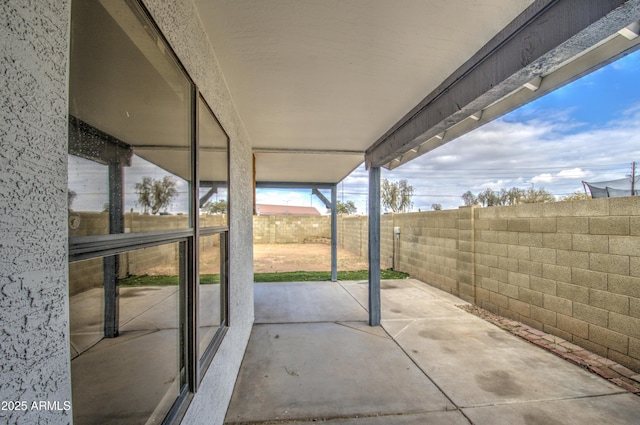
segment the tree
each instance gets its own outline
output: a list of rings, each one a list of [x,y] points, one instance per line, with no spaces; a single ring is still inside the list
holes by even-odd
[[[501,205],[515,205],[519,204],[525,195],[525,191],[522,189],[516,187],[512,187],[512,188],[508,190],[504,189],[501,190],[500,195],[501,201]]]
[[[166,176],[160,180],[145,176],[140,183],[135,183],[135,191],[138,196],[138,204],[143,208],[143,213],[147,213],[150,211],[152,215],[157,214],[161,209],[169,206],[174,198],[178,195],[175,180],[170,176]]]
[[[530,188],[524,192],[524,195],[520,203],[535,203],[554,202],[556,201],[555,197],[543,188],[538,189]]]
[[[501,205],[501,200],[499,194],[495,192],[490,188],[486,188],[485,190],[477,195],[477,199],[479,203],[483,206],[496,206]]]
[[[479,202],[475,195],[469,190],[463,194],[462,197],[466,207],[467,206],[477,205]]]
[[[415,189],[404,179],[396,182],[391,182],[384,178],[381,183],[381,200],[384,208],[396,213],[401,212],[408,212],[413,206],[412,197]]]
[[[442,205],[438,203],[435,203],[431,205],[432,210],[437,211],[443,210],[442,209]]]
[[[583,192],[581,191],[577,191],[569,195],[565,196],[561,198],[561,201],[575,201],[586,200],[590,198]]]
[[[205,213],[209,215],[218,214],[226,214],[228,209],[228,205],[226,200],[219,200],[215,202],[208,201],[203,205],[202,209]]]
[[[527,190],[515,187],[509,189],[502,189],[498,193],[488,188],[474,196],[472,192],[468,191],[461,196],[467,206],[478,204],[485,206],[494,206],[515,205],[525,203],[529,203],[552,202],[556,201],[555,197],[543,188],[537,189],[531,188]]]
[[[357,212],[357,208],[354,203],[354,202],[350,200],[343,202],[338,200],[336,206],[337,213],[340,214],[349,215],[354,214]]]

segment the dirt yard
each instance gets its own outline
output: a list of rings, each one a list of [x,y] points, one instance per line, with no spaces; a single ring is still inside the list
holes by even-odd
[[[254,249],[254,272],[259,273],[302,271],[331,271],[331,249],[329,244],[255,244]],[[343,249],[338,249],[338,271],[366,270],[368,266],[366,259],[361,258]],[[200,274],[219,274],[219,246],[214,246],[201,251]],[[175,266],[157,266],[150,269],[146,272],[151,275],[169,275],[176,274]]]
[[[301,271],[331,271],[331,250],[330,245],[324,244],[256,244],[254,247],[254,272],[259,273]],[[368,266],[366,259],[361,258],[343,249],[338,249],[338,271],[366,270]]]

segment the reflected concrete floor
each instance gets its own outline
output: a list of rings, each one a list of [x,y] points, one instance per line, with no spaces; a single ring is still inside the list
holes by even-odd
[[[226,424],[253,424],[270,423],[303,424],[313,420],[336,425],[429,424],[638,424],[640,416],[640,398],[544,350],[518,338],[456,307],[464,301],[412,279],[382,282],[382,327],[370,327],[366,325],[367,282],[264,283],[255,285],[256,321],[226,417]]]
[[[161,423],[179,393],[179,357],[178,288],[174,286],[154,287],[120,287],[119,336],[111,339],[103,338],[103,288],[98,288],[87,291],[70,298],[71,360],[74,423],[85,424],[132,424]],[[218,285],[200,285],[200,353],[204,351],[219,327],[220,307],[220,291]]]

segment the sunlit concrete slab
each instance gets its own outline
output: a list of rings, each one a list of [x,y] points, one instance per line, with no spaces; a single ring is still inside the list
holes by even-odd
[[[395,339],[437,385],[460,407],[477,406],[501,403],[525,402],[590,396],[622,392],[620,388],[586,371],[504,331],[485,321],[461,311],[459,317],[436,318],[416,320]]]
[[[467,304],[458,298],[434,288],[429,287],[414,279],[400,279],[396,280],[381,280],[382,313],[382,320],[388,321],[395,320],[407,320],[431,317],[446,317],[460,313],[455,304]],[[368,282],[352,282],[341,282],[341,285],[363,305],[368,305]]]
[[[316,312],[323,307],[331,311],[328,300],[348,305],[355,301],[364,310],[367,303],[368,283],[359,281],[312,284],[295,284],[296,297],[291,296],[291,284],[269,284],[268,298],[261,299],[263,293],[256,291],[256,305],[273,315],[281,314],[282,323],[255,325],[225,423],[285,423],[299,425],[313,421],[323,421],[329,425],[434,424],[582,424],[601,423],[636,424],[640,405],[640,397],[628,394],[618,387],[459,308],[463,300],[413,279],[381,282],[382,327],[369,327],[365,320],[343,322]],[[293,300],[316,301],[314,315],[304,315],[305,306],[274,305],[289,297]],[[324,318],[325,322],[299,323],[311,317]],[[309,289],[309,295],[299,292]]]
[[[640,420],[639,397],[629,393],[613,395],[533,403],[524,403],[463,409],[464,413],[477,425],[581,425],[592,424],[625,425],[639,424]]]
[[[417,414],[402,414],[360,418],[353,418],[329,420],[321,422],[324,425],[420,425],[469,425],[469,421],[458,411],[446,411],[444,412],[432,412]],[[308,421],[303,422],[287,422],[287,425],[309,425]]]
[[[387,282],[382,287],[382,325],[406,352],[443,391],[460,407],[524,401],[535,401],[618,393],[621,389],[594,375],[514,336],[475,316],[469,314],[457,307],[467,303],[456,297],[412,279]],[[352,293],[359,289],[346,285]]]
[[[387,335],[362,331],[362,324],[340,323],[289,324],[255,325],[226,418],[226,423],[236,423],[327,418],[337,418],[416,413],[451,410],[455,408]]]
[[[294,282],[290,283],[256,283],[254,288],[255,294],[255,323],[290,323],[336,321],[366,321],[368,317],[366,310],[339,284],[335,282]]]

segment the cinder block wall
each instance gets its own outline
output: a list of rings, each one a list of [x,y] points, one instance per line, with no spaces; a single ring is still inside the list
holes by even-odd
[[[476,209],[475,244],[476,254],[477,303],[488,310],[513,318],[566,339],[640,372],[640,198],[629,197],[581,201]]]
[[[167,274],[178,274],[178,267],[179,249],[178,244],[172,243],[133,251],[120,255],[120,276],[148,274],[150,269],[159,266],[174,266],[164,269]],[[103,283],[103,260],[101,258],[69,263],[69,289],[70,295],[75,295],[92,288],[101,287]],[[188,227],[188,217],[183,215],[154,216],[135,213],[125,213],[125,225],[126,231],[135,233],[162,230],[168,230],[183,229]],[[83,236],[107,234],[109,230],[108,219],[108,213],[88,212],[71,212],[70,216],[77,218],[78,228],[70,230],[70,236]],[[204,215],[200,217],[202,227],[220,226],[226,224],[227,215]],[[214,245],[219,246],[219,239],[211,237],[201,238],[200,245],[201,250]]]
[[[361,257],[366,258],[368,257],[368,221],[366,216],[346,216],[340,215],[338,218],[338,246],[339,246]]]
[[[422,213],[398,214],[386,214],[381,217],[381,267],[402,271],[442,289],[471,301],[473,297],[473,234],[472,227],[473,215],[470,207],[465,209]],[[340,247],[366,258],[368,251],[368,218],[364,216],[339,216],[338,243]],[[396,238],[394,231],[396,227],[400,229],[400,237]]]
[[[391,237],[395,239],[396,250],[394,268],[408,273],[412,276],[429,283],[439,288],[457,295],[457,228],[456,211],[440,211],[429,214],[416,213],[393,215],[394,227],[399,227],[400,233],[399,238],[391,231]]]
[[[265,244],[304,243],[314,239],[323,238],[330,238],[331,234],[330,225],[331,216],[297,216],[284,215],[280,216],[254,216],[253,225],[254,243],[259,244]]]
[[[393,237],[394,218],[394,214],[386,214],[381,216],[380,227],[381,236],[380,245],[381,268],[394,268],[394,245],[395,241]],[[366,247],[366,252],[368,252],[368,231],[364,234],[365,238],[363,242]],[[367,224],[367,230],[368,228],[368,217],[361,217]]]
[[[568,340],[640,372],[640,197],[621,198],[484,208],[467,208],[419,213],[384,215],[381,220],[381,259],[383,266],[406,272],[412,276],[503,316],[512,318]],[[354,248],[366,243],[366,231],[357,242],[359,223],[367,217],[343,217],[341,227],[340,246],[356,254],[362,251]],[[400,227],[400,239],[395,241],[393,227]]]

